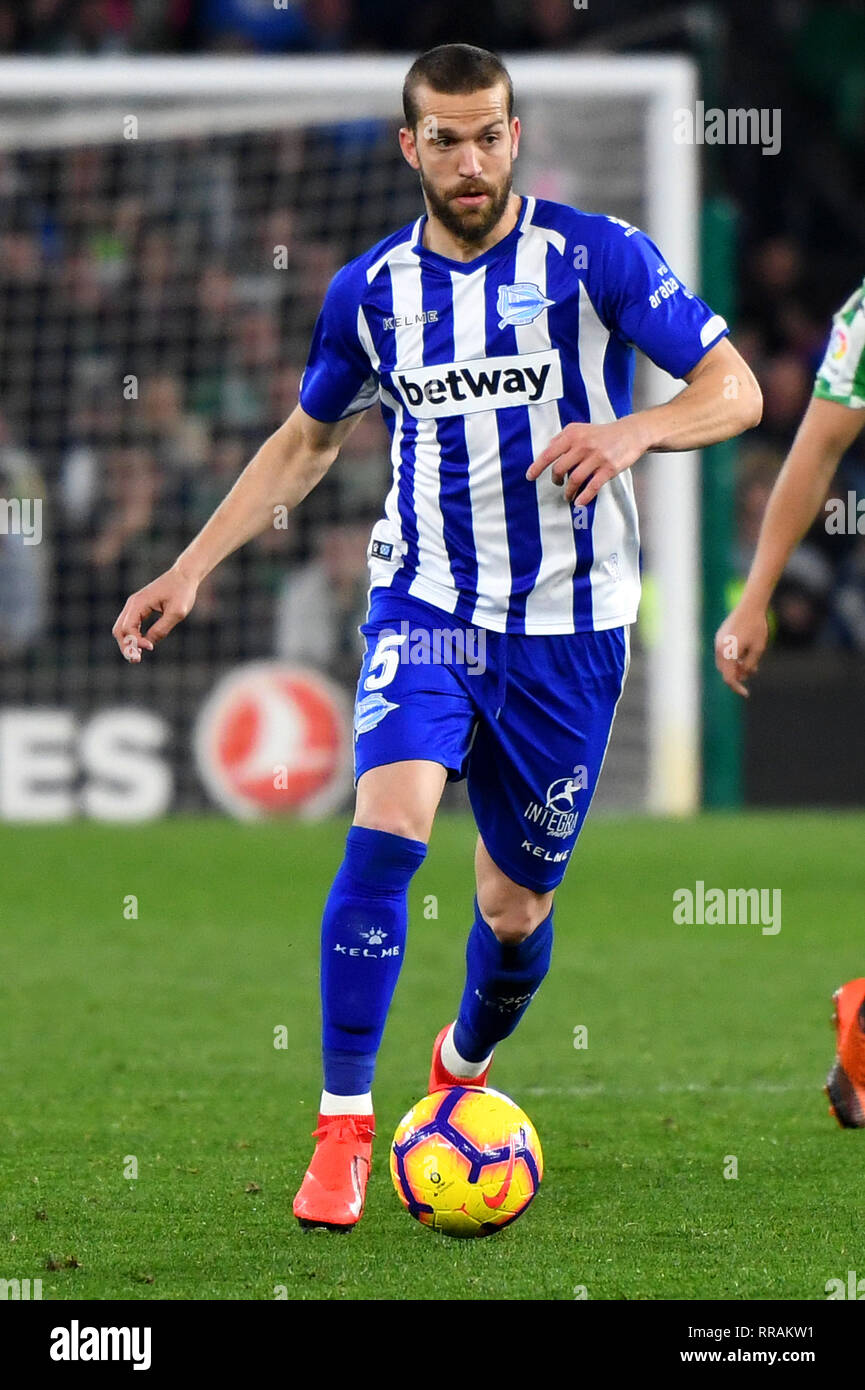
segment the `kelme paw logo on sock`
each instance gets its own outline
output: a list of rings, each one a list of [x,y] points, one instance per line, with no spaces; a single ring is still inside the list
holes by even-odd
[[[366,930],[360,930],[359,935],[365,939],[369,945],[379,945],[386,939],[387,933],[376,927]]]

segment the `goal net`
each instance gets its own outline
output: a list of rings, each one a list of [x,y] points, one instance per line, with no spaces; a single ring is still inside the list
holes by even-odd
[[[0,708],[69,711],[82,731],[100,711],[130,706],[159,713],[170,727],[174,810],[210,804],[189,756],[194,716],[218,677],[238,663],[276,656],[315,668],[349,689],[356,680],[368,534],[388,487],[388,445],[376,411],[352,435],[338,464],[295,516],[227,561],[203,589],[193,614],[151,660],[132,670],[120,660],[109,631],[125,596],[171,563],[260,443],[292,410],[315,317],[333,271],[422,210],[417,182],[398,151],[399,92],[410,58],[7,60],[0,78]],[[511,60],[524,136],[514,184],[519,191],[614,215],[648,230],[678,276],[698,289],[696,152],[673,141],[674,111],[693,102],[693,70],[685,60],[594,56]],[[597,799],[599,807],[681,813],[695,808],[699,791],[697,456],[665,455],[643,460],[635,472],[644,546],[645,617],[633,635],[631,670]],[[667,400],[679,385],[644,363],[637,371],[637,404]]]

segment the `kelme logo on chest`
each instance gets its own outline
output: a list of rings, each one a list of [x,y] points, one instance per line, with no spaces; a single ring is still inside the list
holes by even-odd
[[[392,380],[410,414],[417,418],[435,418],[544,403],[561,398],[563,393],[560,354],[555,348],[543,352],[495,357],[422,367],[393,373]]]

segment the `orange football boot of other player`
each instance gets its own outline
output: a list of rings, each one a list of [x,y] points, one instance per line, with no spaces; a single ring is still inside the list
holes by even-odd
[[[837,1038],[837,1056],[826,1082],[825,1090],[830,1100],[830,1111],[843,1128],[865,1128],[865,977],[847,982],[834,993],[835,1013],[833,1017]]]

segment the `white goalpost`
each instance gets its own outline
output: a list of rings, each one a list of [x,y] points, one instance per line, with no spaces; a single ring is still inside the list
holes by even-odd
[[[79,194],[81,243],[106,275],[130,276],[122,248],[122,217],[110,235],[102,229],[107,200],[142,221],[155,206],[166,226],[194,207],[195,219],[183,233],[220,252],[188,250],[192,278],[206,261],[228,260],[254,239],[246,220],[249,206],[258,209],[264,227],[270,194],[295,232],[307,279],[332,256],[336,265],[385,232],[409,220],[401,211],[412,194],[404,172],[388,154],[400,119],[400,85],[413,57],[12,59],[0,62],[0,185],[28,179],[36,195],[44,191],[46,238],[50,237],[52,192],[38,183],[69,169],[68,199]],[[592,56],[508,57],[525,135],[514,184],[519,191],[560,200],[639,224],[658,243],[676,276],[699,292],[699,194],[697,150],[673,139],[674,113],[695,103],[695,68],[679,57]],[[651,455],[636,468],[646,580],[646,622],[639,625],[629,685],[622,702],[596,804],[602,807],[681,816],[697,809],[700,794],[699,555],[699,455]],[[67,491],[69,391],[81,389],[66,365],[63,376],[34,372],[19,418],[37,409],[57,423],[57,457]],[[636,404],[660,404],[682,388],[649,363],[638,368]],[[270,301],[262,267],[234,267],[250,306],[263,305],[277,320],[288,300]],[[256,425],[252,374],[224,374],[240,404],[231,406],[246,430]],[[4,302],[0,290],[0,335],[21,333],[21,354],[30,351],[33,335]],[[140,362],[161,363],[174,350],[163,335],[140,341]],[[308,163],[320,131],[328,165],[318,171]],[[203,364],[195,380],[206,413],[210,380]],[[51,333],[68,332],[65,359],[76,353],[78,329],[54,326]],[[88,151],[101,151],[98,174],[88,173]],[[21,446],[51,451],[49,442],[18,439]],[[100,351],[95,345],[91,376],[98,379]],[[306,319],[295,328],[300,343]]]

